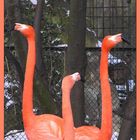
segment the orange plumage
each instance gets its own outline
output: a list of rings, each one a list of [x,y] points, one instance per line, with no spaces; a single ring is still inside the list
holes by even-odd
[[[33,112],[33,81],[34,71],[36,60],[35,62],[36,57],[35,40],[35,32],[33,27],[28,25],[17,23],[16,22],[15,29],[25,36],[28,42],[28,51],[26,67],[25,76],[24,86],[23,93],[23,101],[22,110],[23,122],[26,135],[29,140],[63,140],[63,119],[54,115],[48,114],[39,115],[35,115]]]

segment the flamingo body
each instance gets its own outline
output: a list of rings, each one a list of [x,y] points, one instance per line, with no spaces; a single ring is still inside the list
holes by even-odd
[[[92,126],[93,127],[87,126],[83,126],[76,128],[75,133],[75,140],[99,140],[99,137],[100,133],[101,133],[99,128]]]
[[[35,115],[33,112],[33,81],[35,65],[36,61],[36,57],[35,40],[35,32],[33,27],[28,25],[17,23],[16,22],[15,29],[25,36],[28,42],[28,50],[26,66],[23,93],[22,112],[23,121],[25,132],[27,136],[28,140],[63,140],[63,119],[54,115],[48,114],[39,115]]]
[[[40,115],[32,117],[32,120],[29,121],[31,122],[26,125],[24,125],[25,131],[29,140],[62,140],[62,128],[63,130],[62,125],[63,127],[62,119],[56,116],[49,114],[43,114],[45,115]]]

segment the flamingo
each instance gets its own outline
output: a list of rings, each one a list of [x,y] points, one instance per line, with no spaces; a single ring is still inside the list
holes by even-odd
[[[119,43],[124,40],[121,33],[119,34],[106,36],[103,40],[101,51],[100,68],[100,80],[101,84],[102,104],[102,113],[101,124],[101,128],[93,127],[95,126],[83,126],[76,128],[74,128],[73,119],[71,108],[70,99],[70,95],[71,91],[74,81],[73,81],[69,78],[63,79],[62,84],[62,114],[64,121],[64,139],[69,140],[109,140],[111,139],[112,131],[112,106],[111,91],[109,82],[108,77],[108,56],[109,52],[111,49],[112,48]]]
[[[71,107],[70,98],[71,89],[72,89],[76,81],[80,80],[81,78],[79,73],[77,72],[71,75],[65,76],[62,81],[62,114],[64,121],[64,132],[63,130],[64,136],[64,140],[74,140],[74,131],[73,133],[74,129],[73,131],[74,126],[73,121],[72,111]]]
[[[28,42],[28,52],[26,65],[25,78],[23,92],[22,114],[23,118],[23,122],[26,135],[29,140],[63,140],[63,119],[57,116],[49,114],[35,115],[33,112],[33,84],[34,70],[36,61],[35,60],[36,56],[35,43],[35,32],[33,26],[17,23],[15,25],[15,30],[19,31],[21,34],[25,36]]]

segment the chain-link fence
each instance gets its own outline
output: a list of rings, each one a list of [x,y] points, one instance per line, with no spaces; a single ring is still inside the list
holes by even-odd
[[[120,129],[122,122],[122,109],[128,96],[135,93],[135,48],[118,48],[113,50],[112,50],[109,56],[109,69],[110,81],[112,92],[113,114],[113,140],[115,140],[119,134]],[[15,77],[16,73],[15,69],[11,63],[5,60],[5,139],[7,140],[16,139],[21,140],[26,139],[24,132],[22,123],[21,110],[21,95],[19,75]],[[85,88],[85,112],[86,116],[85,119],[85,123],[89,125],[95,125],[100,127],[101,119],[101,100],[100,83],[99,76],[100,54],[100,48],[94,48],[90,49],[86,49],[87,58],[87,62]],[[45,62],[48,74],[48,78],[51,84],[50,91],[52,91],[51,94],[56,101],[58,114],[61,114],[61,81],[64,73],[65,55],[65,48],[50,48],[44,51],[45,57]],[[14,71],[11,70],[14,69]]]
[[[117,48],[119,49],[114,49],[109,55],[109,68],[110,82],[112,93],[113,114],[113,138],[111,139],[116,139],[119,134],[120,128],[122,123],[122,119],[121,112],[124,105],[128,96],[131,94],[135,94],[135,49],[123,49]],[[100,55],[100,49],[94,48],[96,49],[89,49],[87,52],[88,63],[86,72],[85,93],[85,111],[87,116],[86,117],[88,121],[91,125],[95,124],[100,127],[101,115],[101,95],[100,86],[99,75]]]

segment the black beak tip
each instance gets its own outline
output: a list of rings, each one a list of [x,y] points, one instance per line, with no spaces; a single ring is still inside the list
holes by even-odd
[[[125,34],[122,34],[121,37],[123,41],[130,45],[131,44],[129,40],[128,39]]]
[[[85,82],[85,78],[82,76],[81,75],[81,80],[80,81],[84,83]]]

